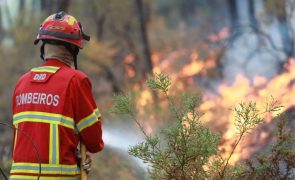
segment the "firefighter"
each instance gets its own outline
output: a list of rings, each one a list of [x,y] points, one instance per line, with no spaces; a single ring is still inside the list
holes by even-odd
[[[13,161],[10,174],[10,179],[37,179],[39,172],[39,163],[41,163],[41,179],[77,179],[80,175],[79,164],[76,151],[80,141],[84,143],[87,149],[91,153],[95,153],[100,151],[105,147],[102,139],[101,116],[94,99],[91,88],[91,84],[87,76],[83,72],[73,69],[72,64],[77,68],[77,57],[79,50],[83,48],[82,41],[85,40],[89,41],[90,37],[84,33],[81,25],[74,17],[63,12],[59,12],[48,17],[41,25],[36,39],[34,44],[42,43],[40,49],[41,57],[44,61],[43,65],[33,68],[21,77],[19,81],[17,82],[13,96],[13,125],[27,134],[29,138],[19,131],[14,131]],[[84,163],[82,168],[89,169],[92,162],[89,157]],[[35,144],[38,154],[30,141],[30,138]]]

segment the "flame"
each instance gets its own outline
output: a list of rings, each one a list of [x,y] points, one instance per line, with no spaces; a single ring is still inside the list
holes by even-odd
[[[205,113],[203,119],[210,124],[214,123],[217,129],[221,127],[226,128],[226,130],[223,134],[224,143],[220,148],[220,150],[224,151],[224,157],[228,156],[236,139],[236,134],[233,122],[233,111],[229,110],[237,104],[237,101],[247,101],[252,100],[256,102],[259,108],[263,108],[267,97],[273,96],[275,100],[279,100],[279,103],[286,109],[295,105],[294,94],[295,96],[295,87],[293,82],[295,78],[295,59],[290,59],[287,68],[286,66],[287,71],[275,77],[271,80],[268,83],[265,78],[259,77],[255,77],[253,81],[254,86],[251,86],[249,80],[240,74],[232,85],[222,84],[218,87],[219,96],[214,98],[206,97],[204,103],[201,105],[200,110]],[[260,132],[256,131],[247,136],[237,148],[230,161],[231,165],[242,159],[247,159],[256,151],[258,147],[264,144],[269,140],[270,136],[268,129],[260,129]],[[265,123],[269,123],[273,116],[268,116]],[[246,144],[251,144],[247,148]]]
[[[204,75],[207,71],[209,69],[216,66],[216,64],[213,58],[207,60],[203,60],[199,59],[198,53],[194,51],[190,57],[190,63],[185,65],[179,75],[182,77],[190,77],[198,74],[202,74]]]
[[[257,103],[258,108],[263,108],[267,98],[271,96],[287,109],[295,105],[295,59],[289,59],[288,63],[285,68],[285,72],[269,80],[263,77],[259,76],[254,77],[252,81],[242,75],[237,76],[234,83],[230,84],[224,82],[217,86],[217,93],[207,92],[203,93],[203,101],[198,110],[205,113],[202,117],[202,121],[210,126],[214,130],[222,133],[222,142],[219,148],[226,158],[230,154],[237,137],[233,121],[234,115],[232,110],[238,103],[251,100]],[[197,51],[191,52],[188,50],[178,50],[167,54],[158,52],[152,55],[152,59],[154,67],[153,73],[164,73],[168,75],[174,85],[171,89],[175,94],[184,90],[190,85],[195,87],[199,84],[194,84],[194,77],[198,77],[206,75],[210,70],[216,66],[216,62],[214,56],[206,60],[202,60]],[[250,134],[245,137],[237,148],[230,161],[230,164],[234,164],[240,160],[249,158],[255,152],[269,141],[271,137],[269,127],[255,130]],[[140,97],[137,102],[144,111],[145,107],[152,104],[152,93],[144,88],[141,90]],[[227,31],[225,29],[224,32],[220,32],[217,38],[226,38]],[[266,118],[266,123],[270,123],[272,117],[271,115]],[[150,117],[156,121],[155,117]]]

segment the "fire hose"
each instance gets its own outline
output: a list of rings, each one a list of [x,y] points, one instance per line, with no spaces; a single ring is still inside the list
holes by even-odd
[[[33,140],[27,133],[20,129],[5,123],[1,122],[0,121],[0,125],[2,125],[10,128],[16,130],[26,137],[33,146],[35,150],[38,160],[39,168],[38,167],[39,172],[38,170],[38,175],[37,180],[39,180],[41,175],[41,160],[40,155],[38,149],[36,145],[33,141]],[[7,176],[6,176],[4,172],[1,168],[0,166],[0,171],[5,180],[9,180]]]
[[[35,150],[38,160],[39,167],[38,170],[39,170],[37,180],[39,180],[41,175],[41,160],[40,155],[38,149],[36,145],[33,141],[33,140],[27,133],[20,129],[5,123],[1,122],[0,121],[0,125],[8,127],[12,129],[14,129],[18,131],[24,135],[30,142],[33,146]],[[87,180],[88,178],[86,171],[82,169],[82,164],[86,159],[86,146],[81,142],[80,146],[81,160],[81,165],[80,163],[81,171],[81,180]],[[2,168],[0,166],[0,172],[4,178],[5,180],[9,180],[9,179]]]
[[[9,180],[8,179],[1,167],[0,166],[0,171],[5,180]]]

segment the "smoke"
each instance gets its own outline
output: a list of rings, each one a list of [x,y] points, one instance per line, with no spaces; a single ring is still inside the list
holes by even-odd
[[[273,77],[279,73],[279,68],[280,60],[283,59],[282,55],[274,51],[262,49],[259,45],[258,38],[255,34],[245,34],[236,40],[231,48],[227,50],[226,56],[224,62],[224,66],[223,73],[226,81],[233,82],[238,75],[243,75],[251,79],[256,76],[261,76],[269,79]]]
[[[248,5],[245,1],[237,1],[238,10],[239,14],[239,28],[234,30],[233,34],[240,34],[231,42],[231,46],[227,49],[225,58],[223,59],[224,65],[223,71],[224,77],[227,82],[233,82],[238,75],[242,75],[252,80],[256,76],[261,76],[270,79],[280,73],[282,67],[281,63],[287,59],[285,52],[283,51],[284,47],[287,42],[284,42],[282,36],[288,37],[288,31],[283,35],[279,27],[281,27],[280,23],[275,19],[267,21],[265,19],[266,17],[270,18],[262,9],[261,5],[261,1],[255,1],[256,13],[257,20],[259,21],[258,27],[264,35],[256,32],[251,26],[253,22],[251,22],[249,12],[243,9],[247,9]],[[257,13],[260,12],[259,17]]]

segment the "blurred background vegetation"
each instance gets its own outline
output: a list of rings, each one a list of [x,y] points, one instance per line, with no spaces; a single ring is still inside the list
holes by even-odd
[[[269,94],[280,101],[289,117],[289,128],[294,127],[295,108],[295,79],[294,16],[295,0],[289,0],[187,0],[86,0],[0,0],[0,122],[11,123],[11,98],[14,86],[19,77],[33,67],[39,66],[42,62],[39,56],[39,47],[33,45],[39,25],[50,14],[62,10],[76,17],[82,24],[86,33],[91,34],[91,40],[79,54],[79,68],[89,76],[93,85],[93,92],[103,116],[104,134],[106,149],[94,156],[94,165],[90,179],[145,179],[144,165],[127,154],[128,146],[135,144],[143,138],[136,125],[125,116],[118,117],[109,113],[113,95],[123,92],[131,92],[136,95],[135,103],[146,131],[151,134],[167,124],[171,123],[172,115],[167,112],[167,104],[161,95],[149,91],[144,83],[147,77],[153,73],[165,73],[171,77],[172,85],[170,95],[177,97],[183,92],[197,92],[203,95],[199,109],[203,114],[203,122],[222,136],[220,150],[228,155],[233,144],[232,138],[235,134],[232,129],[233,123],[233,115],[229,109],[241,101],[253,100],[262,107]],[[263,150],[269,150],[274,138],[274,124],[270,115],[264,125],[259,126],[237,149],[237,153],[232,156],[233,164],[251,157]],[[9,170],[11,146],[11,130],[0,125],[0,166]]]

